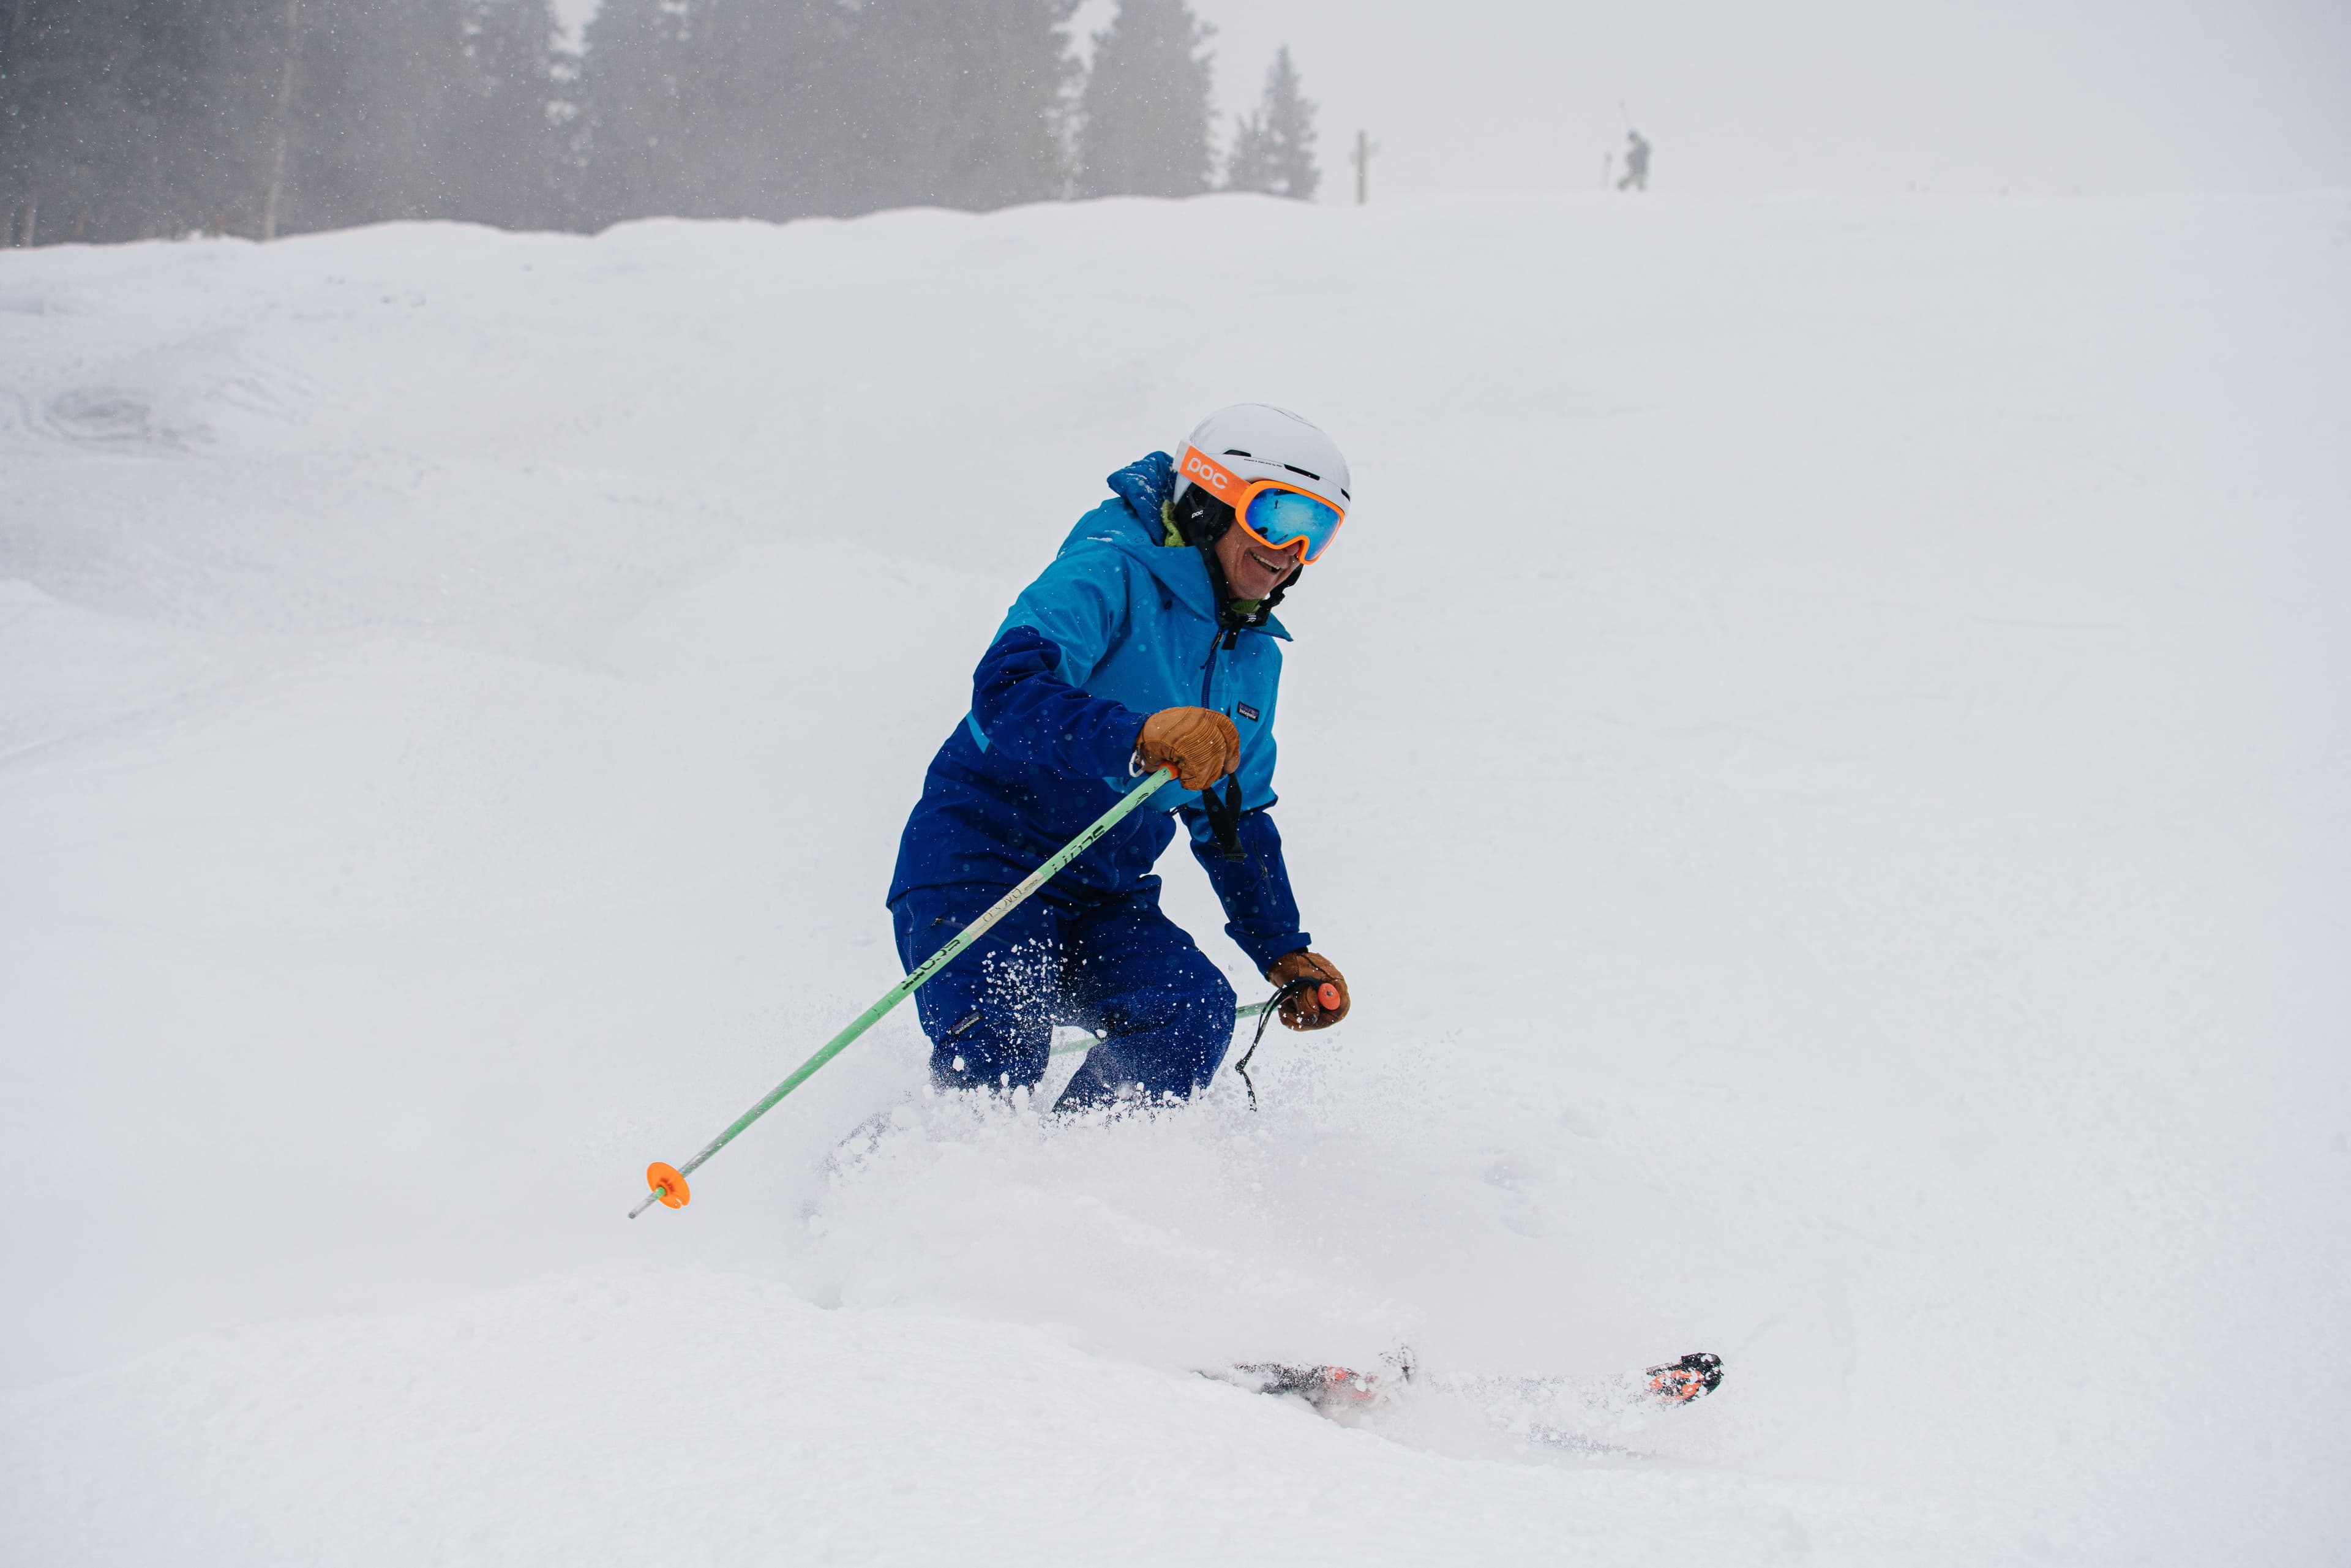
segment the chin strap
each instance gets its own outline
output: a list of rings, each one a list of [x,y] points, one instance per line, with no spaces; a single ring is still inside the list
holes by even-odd
[[[1217,606],[1220,627],[1228,633],[1237,629],[1262,626],[1288,591],[1302,576],[1303,563],[1291,570],[1262,601],[1239,601],[1233,599],[1216,552],[1217,541],[1235,524],[1229,508],[1196,488],[1187,491],[1183,500],[1163,504],[1162,522],[1167,535],[1165,544],[1187,541],[1198,550],[1207,570]],[[1237,602],[1249,602],[1253,607],[1244,613],[1231,608]]]

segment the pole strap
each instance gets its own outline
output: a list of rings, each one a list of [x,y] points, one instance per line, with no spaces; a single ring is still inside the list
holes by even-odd
[[[1244,1084],[1250,1110],[1255,1113],[1259,1108],[1253,1082],[1246,1070],[1265,1036],[1267,1027],[1282,1004],[1293,997],[1313,989],[1326,978],[1319,973],[1313,976],[1300,976],[1284,984],[1272,998],[1252,1009],[1239,1009],[1240,1013],[1256,1012],[1259,1019],[1249,1047],[1235,1063],[1235,1071]]]

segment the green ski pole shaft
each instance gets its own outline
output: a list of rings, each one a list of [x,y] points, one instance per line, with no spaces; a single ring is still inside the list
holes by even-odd
[[[657,1164],[647,1172],[651,1191],[628,1215],[632,1220],[657,1200],[677,1208],[689,1199],[684,1179],[962,953],[972,943],[1024,902],[1176,776],[1170,769],[1161,767],[940,949],[925,960],[682,1166],[673,1170]]]

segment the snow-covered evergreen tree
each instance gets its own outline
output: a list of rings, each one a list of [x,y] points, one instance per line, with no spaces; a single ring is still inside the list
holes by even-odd
[[[1094,36],[1094,55],[1081,99],[1078,186],[1084,194],[1188,195],[1207,189],[1213,161],[1211,122],[1212,57],[1203,48],[1212,32],[1182,0],[1122,0],[1108,28]]]
[[[1313,157],[1316,104],[1302,98],[1299,78],[1286,46],[1281,47],[1270,70],[1259,109],[1239,121],[1228,164],[1226,184],[1230,190],[1259,192],[1306,201],[1313,200],[1321,177]]]

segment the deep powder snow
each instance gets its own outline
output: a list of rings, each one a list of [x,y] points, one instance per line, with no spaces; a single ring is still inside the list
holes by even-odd
[[[308,238],[0,253],[0,1115],[16,1196],[0,1218],[0,1557],[13,1563],[2328,1563],[2351,1551],[2341,1337],[2351,1325],[2351,196],[2123,202],[1475,198],[1325,210],[1241,197],[764,225],[633,224],[592,239],[402,225]],[[1291,602],[1280,816],[1310,928],[1355,985],[1348,1025],[1267,1041],[1253,1115],[1228,1079],[1184,1113],[1105,1127],[928,1097],[912,1017],[895,1016],[699,1174],[693,1207],[624,1222],[647,1159],[680,1160],[896,977],[882,897],[902,820],[1000,612],[1114,468],[1238,398],[1294,404],[1348,448],[1362,504]],[[1196,1375],[1238,1360],[1375,1360],[1408,1343],[1427,1376],[1351,1426]],[[1572,1390],[1698,1348],[1729,1359],[1721,1392],[1682,1412],[1598,1412]],[[1170,907],[1256,996],[1196,869],[1168,861]]]

